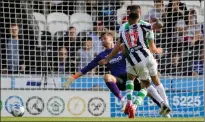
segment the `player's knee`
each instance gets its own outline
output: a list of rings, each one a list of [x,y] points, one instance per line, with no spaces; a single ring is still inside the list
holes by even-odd
[[[155,76],[151,76],[152,81],[155,86],[159,85],[160,83],[159,77],[156,75]]]
[[[147,88],[147,86],[148,88],[151,84],[149,80],[142,80],[141,84],[142,83],[141,85]]]
[[[104,81],[107,82],[114,82],[112,77],[113,76],[109,74],[105,74],[104,77]]]

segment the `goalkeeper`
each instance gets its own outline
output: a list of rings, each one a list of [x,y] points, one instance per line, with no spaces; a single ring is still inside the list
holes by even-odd
[[[126,88],[127,75],[126,68],[126,63],[125,58],[122,53],[120,53],[118,54],[112,58],[106,66],[107,66],[111,73],[112,74],[105,74],[104,76],[104,80],[107,86],[114,95],[119,99],[120,99],[122,106],[122,110],[124,110],[126,103],[126,102],[120,92],[120,90],[125,92]],[[99,65],[98,63],[100,60],[105,58],[111,52],[114,47],[113,36],[111,33],[107,32],[106,33],[102,33],[101,36],[102,44],[105,49],[104,51],[100,53],[85,67],[79,72],[75,73],[73,76],[69,76],[67,80],[63,85],[65,87],[67,87],[71,85],[75,80],[88,72],[94,68]],[[142,92],[138,90],[142,89],[141,88],[140,84],[137,78],[136,78],[134,82],[134,90],[137,91]],[[157,99],[161,98],[160,97],[157,92],[155,88],[152,86],[150,86],[150,90],[148,91],[149,93],[152,92],[151,94],[155,93],[156,94],[155,97],[157,96],[158,97]],[[160,107],[160,101],[157,101],[156,98],[150,97],[156,104]],[[126,112],[125,112],[126,114],[128,113]]]

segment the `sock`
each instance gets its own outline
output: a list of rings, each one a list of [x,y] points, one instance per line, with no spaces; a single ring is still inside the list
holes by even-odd
[[[147,91],[152,97],[153,98],[160,103],[163,102],[164,102],[164,101],[159,94],[155,88],[151,85],[147,88]]]
[[[163,100],[164,100],[165,104],[169,105],[168,100],[166,95],[165,90],[162,84],[161,84],[157,86],[156,87],[156,88],[159,94]]]
[[[144,99],[147,95],[147,90],[145,89],[141,89],[138,93],[136,99],[134,103],[138,106],[141,105],[144,100]]]
[[[132,100],[132,96],[134,89],[134,85],[132,80],[128,80],[126,83],[126,90],[127,100]]]
[[[113,94],[119,99],[122,100],[122,98],[123,98],[117,85],[115,84],[117,83],[110,82],[106,82],[107,87],[108,87]]]
[[[150,97],[148,98],[152,99],[152,101],[156,104],[157,104],[158,107],[161,108],[161,106],[159,102],[152,97]]]

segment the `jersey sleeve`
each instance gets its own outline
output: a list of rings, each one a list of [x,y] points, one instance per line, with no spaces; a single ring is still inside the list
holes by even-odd
[[[150,40],[154,40],[154,34],[153,30],[150,30],[147,34],[147,39]]]
[[[147,31],[152,30],[152,25],[149,23],[142,20],[140,20],[140,25]]]
[[[99,54],[89,63],[88,64],[88,65],[81,69],[82,74],[85,74],[97,66],[98,66],[98,62],[102,59],[101,57],[101,53]]]

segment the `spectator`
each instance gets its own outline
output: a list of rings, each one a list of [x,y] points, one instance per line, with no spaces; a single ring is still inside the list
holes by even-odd
[[[161,45],[166,48],[168,47],[172,47],[172,42],[177,42],[177,37],[175,36],[176,32],[175,27],[176,24],[179,19],[183,19],[184,15],[187,10],[187,8],[185,4],[180,2],[180,0],[169,0],[169,3],[166,10],[166,17],[164,18],[162,18],[164,22],[164,28],[162,29],[163,33],[163,34],[161,38],[162,38],[162,42],[160,42],[164,44],[165,45]]]
[[[166,66],[166,70],[161,72],[166,72],[166,75],[175,76],[180,76],[182,73],[182,66],[181,68],[180,64],[179,60],[180,62],[180,57],[179,53],[172,53],[171,58],[171,63]]]
[[[53,69],[54,67],[54,72],[58,74],[62,74],[66,73],[67,74],[74,73],[75,71],[75,69],[71,68],[71,64],[72,65],[70,61],[68,56],[68,52],[66,48],[62,46],[60,47],[59,48],[57,57],[54,58]]]
[[[117,15],[116,17],[117,9],[118,9],[122,6],[119,5],[121,4],[120,1],[116,0],[103,0],[99,2],[98,3],[98,20],[101,20],[103,23],[104,27],[105,27],[110,30],[115,31],[117,30],[118,32],[120,25],[118,25],[117,20]]]
[[[177,20],[176,29],[178,33],[178,39],[181,41],[185,42],[189,42],[193,45],[196,43],[194,42],[200,41],[200,24],[197,24],[197,20],[196,11],[193,9],[191,9],[185,13],[186,15],[185,14],[185,19],[180,19],[178,22]]]
[[[164,18],[166,14],[165,11],[164,1],[162,0],[154,0],[154,8],[149,11],[148,14],[144,16],[144,20],[148,21],[148,22],[152,23],[152,19],[150,18],[154,18],[152,17],[157,18],[161,20],[163,19],[161,18]]]
[[[77,54],[76,53],[78,49],[80,49],[81,44],[80,40],[77,40],[77,35],[76,28],[72,26],[68,28],[68,32],[67,35],[66,35],[58,40],[58,42],[56,42],[52,45],[57,46],[55,45],[61,46],[65,46],[67,48],[69,59],[69,61],[73,63],[72,68],[77,68],[76,61],[77,63],[76,56]]]
[[[130,14],[130,10],[131,6],[127,6],[127,12],[126,16],[124,16],[122,20],[122,24],[126,23],[128,20],[128,15]]]
[[[202,55],[198,56],[201,58],[199,60],[195,60],[193,63],[193,76],[203,75],[204,73],[203,74],[204,70],[204,50],[201,50],[200,53]]]
[[[92,50],[92,38],[88,37],[84,37],[82,40],[83,45],[82,46],[78,51],[77,54],[78,52],[79,59],[78,70],[79,70],[86,66],[89,62],[93,60],[94,56],[94,54]],[[94,73],[94,69],[91,73],[93,74]]]
[[[88,35],[88,37],[91,37],[92,38],[93,46],[93,51],[95,54],[96,55],[103,50],[103,47],[101,46],[102,44],[101,45],[100,35],[104,30],[108,30],[105,28],[104,29],[101,21],[97,21],[99,22],[94,22],[93,25],[93,32]]]
[[[50,9],[48,10],[51,10],[50,13],[57,12],[62,12],[68,15],[72,15],[74,12],[76,8],[76,2],[74,1],[70,1],[56,0],[52,0],[48,2],[50,3]]]
[[[7,63],[6,63],[7,65],[3,68],[2,73],[7,73],[11,74],[12,73],[16,74],[21,72],[21,73],[25,71],[25,61],[23,60],[27,60],[29,59],[25,59],[25,55],[24,48],[25,48],[23,44],[24,44],[22,40],[20,40],[19,31],[19,26],[16,24],[11,24],[10,29],[10,33],[11,37],[6,40],[6,51]]]

